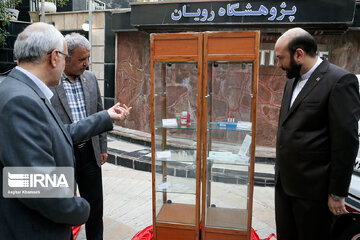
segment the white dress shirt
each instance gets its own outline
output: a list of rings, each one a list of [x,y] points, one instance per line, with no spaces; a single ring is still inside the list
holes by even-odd
[[[323,60],[319,57],[317,57],[317,60],[313,67],[306,73],[300,76],[300,77],[293,91],[292,97],[291,99],[290,108],[292,107],[293,103],[300,92],[310,77],[311,75],[315,70],[321,63]]]
[[[45,96],[49,102],[53,95],[53,92],[47,87],[45,83],[41,81],[41,80],[31,73],[23,68],[18,66],[16,66],[16,69],[19,70],[28,76],[39,88]]]

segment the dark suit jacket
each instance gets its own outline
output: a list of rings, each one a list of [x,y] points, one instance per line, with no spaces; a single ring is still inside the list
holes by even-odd
[[[74,124],[65,126],[45,96],[32,80],[15,68],[0,85],[0,188],[2,194],[3,188],[3,168],[9,166],[59,166],[74,167],[73,141],[79,141],[112,129],[112,121],[106,111],[100,112]],[[85,223],[89,214],[89,205],[85,199],[79,197],[65,198],[4,198],[1,193],[0,200],[0,239],[53,239],[68,239],[71,233],[71,226]]]
[[[103,110],[101,96],[98,85],[97,80],[94,74],[89,71],[85,71],[80,77],[83,90],[87,116]],[[62,84],[58,85],[58,86],[50,88],[55,95],[51,98],[51,102],[54,108],[59,115],[64,124],[69,124],[73,123],[72,115],[69,106],[64,88]],[[101,166],[101,158],[100,153],[107,153],[107,136],[106,132],[91,138],[94,151],[94,153],[98,166]]]
[[[285,192],[292,196],[312,200],[322,200],[327,199],[327,195],[331,193],[341,196],[347,196],[354,162],[358,151],[358,123],[360,111],[359,85],[356,76],[324,60],[313,73],[295,100],[292,106],[289,110],[295,79],[290,79],[286,82],[280,113],[276,150],[275,182],[280,178],[281,184]]]

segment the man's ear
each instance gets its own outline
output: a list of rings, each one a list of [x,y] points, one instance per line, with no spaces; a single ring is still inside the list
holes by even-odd
[[[297,48],[294,54],[294,57],[297,62],[298,63],[303,60],[303,59],[305,55],[305,53],[303,49],[299,48]]]
[[[51,54],[49,54],[49,61],[52,67],[55,67],[53,68],[57,67],[57,59],[59,56],[58,57],[58,52],[54,50],[54,51],[51,52]]]
[[[70,58],[66,57],[65,60],[65,64],[67,65],[71,64],[71,56]]]

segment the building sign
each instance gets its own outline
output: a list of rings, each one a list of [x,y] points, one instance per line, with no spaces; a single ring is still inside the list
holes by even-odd
[[[171,14],[171,19],[174,21],[179,21],[183,18],[192,18],[196,22],[200,21],[201,22],[213,22],[215,19],[215,15],[217,18],[222,17],[233,17],[231,16],[240,17],[259,17],[271,15],[266,19],[269,21],[283,21],[287,16],[290,23],[294,21],[297,8],[294,4],[290,10],[286,10],[287,5],[286,2],[282,2],[280,6],[279,15],[278,14],[278,8],[273,6],[270,10],[265,6],[261,4],[258,9],[252,9],[252,4],[247,2],[245,9],[240,9],[240,3],[238,2],[233,4],[229,3],[225,6],[227,8],[221,7],[218,9],[213,10],[209,10],[206,8],[202,9],[198,8],[195,12],[188,12],[187,7],[188,4],[183,4],[181,9],[175,9]]]
[[[353,21],[355,9],[355,0],[329,0],[325,1],[321,0],[301,0],[279,1],[275,0],[271,1],[258,1],[219,1],[197,2],[177,2],[155,3],[137,3],[131,5],[131,25],[138,27],[144,26],[169,25],[208,25],[212,24],[221,25],[266,25],[317,24],[341,24],[350,25]]]

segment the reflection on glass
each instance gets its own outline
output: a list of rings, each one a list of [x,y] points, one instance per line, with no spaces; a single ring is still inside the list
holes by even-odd
[[[213,227],[219,227],[233,229],[247,229],[248,213],[248,197],[250,149],[251,145],[252,97],[253,64],[246,62],[212,62],[208,64],[207,115],[207,157],[206,176],[207,180],[206,197],[206,226]]]
[[[196,183],[196,155],[197,131],[196,127],[197,117],[197,97],[198,71],[196,63],[186,62],[187,63],[175,62],[156,62],[154,67],[155,87],[155,159],[156,167],[155,180],[156,202],[156,218],[158,222],[180,223],[184,224],[195,225]]]

